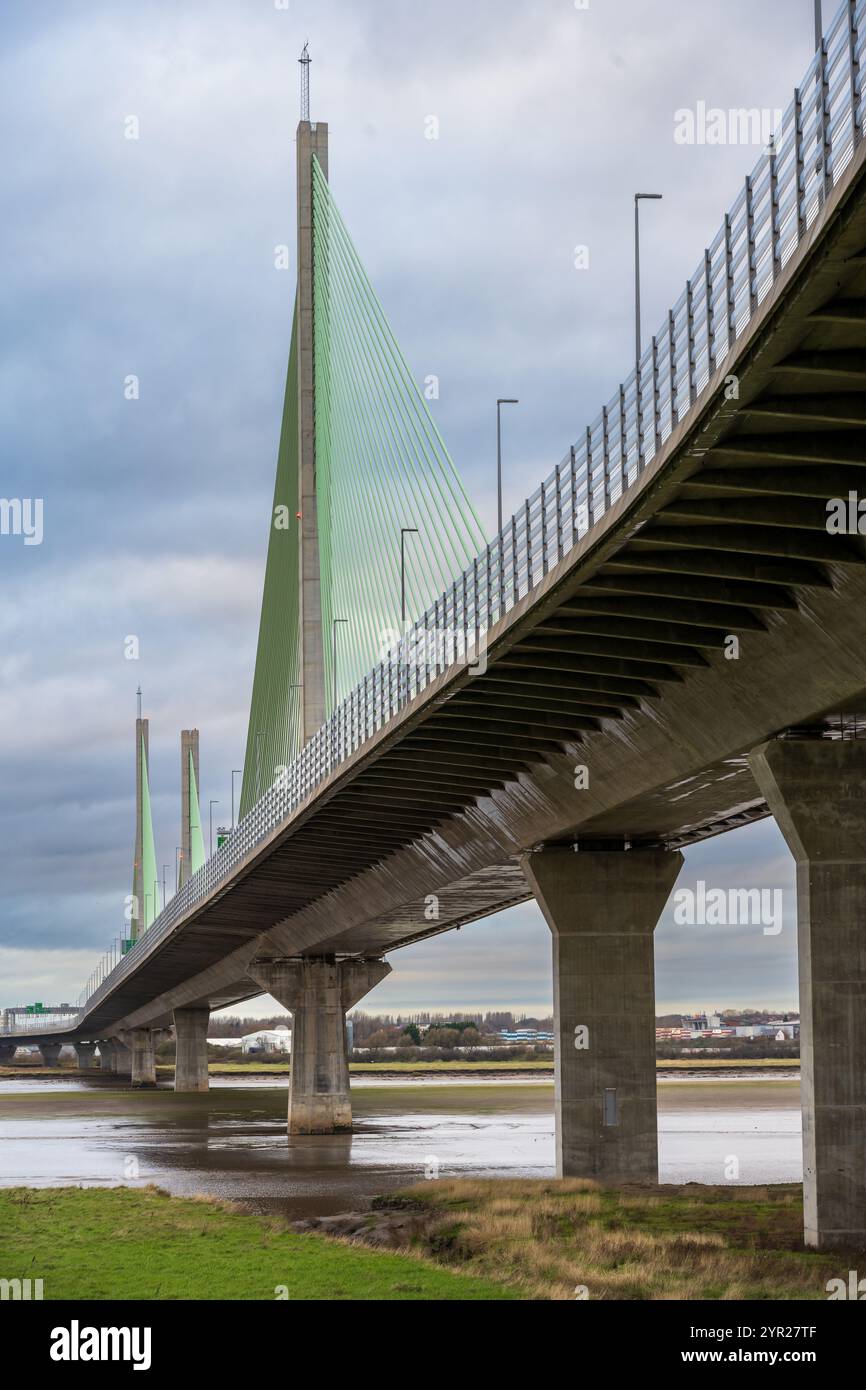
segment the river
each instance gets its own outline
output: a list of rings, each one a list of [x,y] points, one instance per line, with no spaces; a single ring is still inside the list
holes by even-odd
[[[553,1086],[547,1079],[352,1078],[355,1129],[351,1135],[286,1139],[286,1078],[213,1078],[209,1094],[175,1096],[171,1090],[117,1090],[110,1080],[0,1078],[0,1186],[155,1184],[175,1194],[200,1194],[244,1202],[257,1211],[279,1211],[294,1219],[355,1209],[372,1195],[438,1175],[444,1177],[547,1177],[554,1171]],[[802,1171],[799,1083],[797,1076],[745,1075],[659,1079],[659,1142],[661,1182],[758,1184],[801,1181]]]

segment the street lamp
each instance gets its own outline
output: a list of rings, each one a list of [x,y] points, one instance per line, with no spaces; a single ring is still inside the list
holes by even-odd
[[[234,780],[236,775],[242,775],[242,770],[233,770],[231,775],[232,783],[232,817],[231,824],[233,829],[235,825],[235,784]]]
[[[182,847],[176,847],[176,883],[175,892],[179,891],[180,866],[182,861]]]
[[[634,197],[635,207],[635,354],[637,385],[639,390],[640,374],[641,346],[640,244],[639,203],[644,200],[661,200],[664,196],[659,194],[636,193]]]
[[[336,632],[338,624],[344,624],[348,625],[349,620],[344,618],[335,618],[332,623],[332,691],[333,695],[332,712],[336,709],[337,703],[337,651]]]
[[[168,867],[167,865],[163,867],[162,885],[163,889],[163,910],[166,906],[166,878]]]
[[[419,534],[418,528],[411,528],[405,527],[401,529],[401,622],[405,627],[406,619],[406,589],[405,536],[408,534]]]
[[[217,800],[210,800],[209,805],[209,823],[210,827],[209,831],[210,839],[210,855],[213,856],[213,821],[212,814],[213,806],[221,803]]]
[[[501,439],[501,405],[506,404],[518,404],[519,400],[507,398],[499,398],[497,402],[497,502],[498,532],[501,536],[503,525],[502,490],[502,462]]]

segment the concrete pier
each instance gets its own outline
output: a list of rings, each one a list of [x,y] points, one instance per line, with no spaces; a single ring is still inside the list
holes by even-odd
[[[381,960],[338,961],[332,957],[255,961],[248,974],[293,1014],[291,1069],[287,1131],[293,1135],[329,1133],[351,1130],[352,1121],[345,1019],[346,1012],[391,972],[391,967]]]
[[[132,1068],[132,1058],[130,1049],[120,1037],[115,1037],[108,1040],[100,1048],[101,1055],[104,1059],[104,1069],[118,1075],[130,1075]]]
[[[45,1066],[53,1068],[59,1065],[60,1054],[62,1045],[59,1043],[39,1043],[39,1049]]]
[[[154,1048],[155,1036],[151,1028],[132,1029],[128,1035],[131,1052],[131,1078],[133,1087],[149,1087],[156,1085],[155,1054]]]
[[[93,1043],[75,1043],[75,1048],[77,1059],[77,1065],[80,1070],[89,1070],[94,1068],[95,1064],[95,1057],[96,1045]]]
[[[750,759],[753,773],[796,861],[800,1007],[805,1243],[819,1248],[866,1246],[866,797],[866,742],[817,739],[773,741],[756,750]]]
[[[13,1063],[17,1049],[16,1044],[6,1043],[0,1044],[0,1066],[9,1066]]]
[[[207,1045],[207,1034],[210,1015],[209,1007],[175,1009],[173,1014],[176,1037],[175,1091],[187,1093],[194,1092],[207,1092],[209,1088]]]
[[[552,932],[555,1028],[555,1096],[557,1175],[592,1178],[604,1182],[658,1182],[653,932],[683,863],[680,852],[642,850],[605,852],[554,847],[523,856],[522,868]]]

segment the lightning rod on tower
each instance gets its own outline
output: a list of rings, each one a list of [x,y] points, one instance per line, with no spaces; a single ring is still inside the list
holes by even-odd
[[[301,77],[301,121],[310,122],[310,102],[309,69],[311,59],[309,54],[307,41],[304,46],[299,62],[302,68]]]

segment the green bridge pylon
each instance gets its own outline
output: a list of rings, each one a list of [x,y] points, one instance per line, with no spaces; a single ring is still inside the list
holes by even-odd
[[[401,351],[334,200],[328,180],[328,129],[303,120],[298,127],[298,275],[245,760],[240,812],[244,817],[339,703],[396,642],[405,614],[408,621],[420,615],[486,544],[483,530],[419,387]]]

